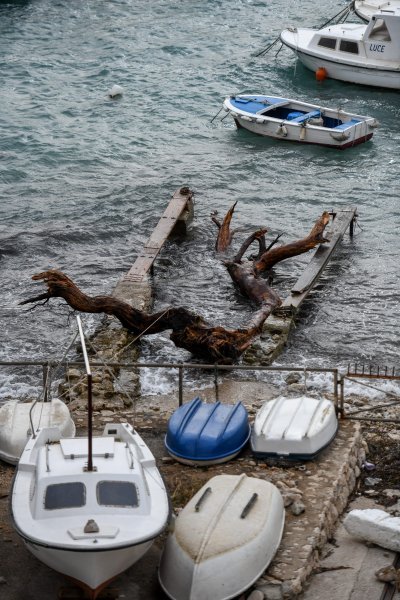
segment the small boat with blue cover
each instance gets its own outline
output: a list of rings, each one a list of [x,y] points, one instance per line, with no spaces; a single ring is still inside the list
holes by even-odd
[[[342,149],[363,143],[372,138],[374,130],[379,124],[374,118],[346,112],[341,108],[327,108],[297,100],[256,94],[230,96],[225,99],[223,107],[233,118],[238,128],[244,128],[256,134],[273,138]]]
[[[226,462],[238,454],[249,440],[251,430],[249,424],[247,411],[240,401],[235,404],[206,403],[198,397],[178,408],[170,418],[165,439],[165,445],[170,455],[180,462],[187,464],[208,465]]]

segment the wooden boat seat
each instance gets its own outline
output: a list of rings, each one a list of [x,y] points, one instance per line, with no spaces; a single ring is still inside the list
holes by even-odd
[[[335,130],[344,130],[355,125],[356,124],[362,122],[359,120],[354,118],[350,120],[334,127]]]
[[[302,115],[290,120],[291,123],[302,123],[305,121],[307,121],[312,118],[320,117],[321,113],[321,111],[319,110],[315,110],[308,113],[302,114]]]

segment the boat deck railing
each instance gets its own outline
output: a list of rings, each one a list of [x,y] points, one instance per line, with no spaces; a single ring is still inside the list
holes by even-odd
[[[131,370],[150,369],[168,369],[177,373],[177,400],[180,407],[183,403],[184,377],[184,371],[209,371],[213,377],[216,401],[219,396],[219,378],[224,373],[256,372],[275,373],[299,373],[303,375],[306,391],[307,375],[324,374],[331,377],[332,385],[331,392],[337,413],[342,418],[363,421],[375,421],[400,423],[400,419],[379,417],[359,416],[363,413],[400,404],[400,397],[391,391],[386,391],[371,385],[370,379],[400,381],[400,375],[393,371],[374,369],[359,369],[354,372],[349,369],[345,375],[341,374],[338,368],[331,368],[292,366],[236,365],[189,363],[163,363],[143,362],[131,363],[109,362],[106,367]],[[371,405],[353,411],[345,410],[345,381],[351,381],[363,386],[375,389],[389,397],[390,402],[383,404]],[[43,399],[48,401],[48,385],[49,373],[54,367],[67,369],[72,367],[85,369],[85,363],[81,361],[65,361],[61,362],[45,361],[0,361],[0,367],[37,367],[41,369],[43,380]],[[104,363],[97,361],[91,361],[91,367],[104,367]],[[363,381],[368,379],[369,383]]]

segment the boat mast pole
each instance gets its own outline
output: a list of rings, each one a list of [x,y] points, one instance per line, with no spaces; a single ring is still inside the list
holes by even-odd
[[[92,375],[88,358],[85,340],[81,322],[79,315],[78,314],[77,319],[78,327],[81,343],[87,376],[88,396],[88,405],[87,409],[88,417],[88,456],[87,471],[93,471],[92,444]]]

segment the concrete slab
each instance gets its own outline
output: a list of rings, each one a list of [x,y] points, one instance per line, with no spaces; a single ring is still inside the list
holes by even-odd
[[[369,545],[349,535],[341,522],[334,533],[333,543],[327,544],[323,549],[319,565],[315,572],[306,585],[304,593],[300,595],[301,600],[379,600],[384,589],[384,584],[376,579],[375,572],[380,568],[393,564],[396,553],[374,545]],[[362,497],[349,504],[348,511],[358,508],[369,508],[378,506],[370,499]],[[396,592],[392,600],[400,600],[400,592]]]

